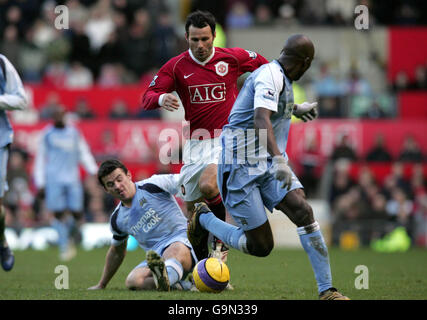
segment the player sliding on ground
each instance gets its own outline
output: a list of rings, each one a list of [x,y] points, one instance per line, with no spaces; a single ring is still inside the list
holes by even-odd
[[[278,59],[259,68],[248,77],[231,111],[228,124],[224,128],[221,137],[222,153],[218,169],[218,186],[225,206],[238,225],[234,226],[217,219],[203,202],[195,205],[195,212],[189,224],[189,239],[193,245],[201,242],[209,231],[228,245],[245,253],[261,257],[269,255],[274,245],[272,232],[264,207],[271,211],[275,208],[285,213],[296,226],[301,243],[310,260],[317,282],[319,298],[323,300],[349,300],[333,287],[327,247],[318,224],[314,219],[312,209],[306,200],[302,185],[289,167],[286,147],[292,114],[305,121],[313,120],[317,115],[317,103],[294,104],[292,81],[299,80],[310,66],[314,55],[314,44],[304,35],[294,35],[288,39]]]
[[[186,234],[187,220],[173,196],[177,193],[175,175],[155,175],[150,178],[134,183],[131,174],[122,162],[115,160],[107,160],[102,163],[98,172],[98,180],[107,193],[121,201],[112,214],[110,220],[110,225],[113,235],[112,243],[107,254],[104,269],[99,283],[89,289],[104,289],[119,268],[125,256],[128,236],[132,234],[147,254],[146,261],[142,262],[131,271],[126,280],[126,288],[134,290],[156,289],[160,291],[168,291],[172,288],[184,290],[191,290],[191,282],[182,280],[192,269],[197,259]]]

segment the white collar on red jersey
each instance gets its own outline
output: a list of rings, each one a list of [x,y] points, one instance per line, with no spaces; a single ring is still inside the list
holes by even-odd
[[[206,65],[213,57],[215,53],[215,47],[213,47],[212,53],[206,60],[202,62],[200,61],[196,58],[194,56],[191,50],[192,49],[188,49],[190,57],[197,63],[201,65]]]

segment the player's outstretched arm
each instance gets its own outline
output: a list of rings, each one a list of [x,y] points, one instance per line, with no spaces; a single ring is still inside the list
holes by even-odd
[[[126,254],[127,241],[125,241],[117,246],[111,245],[106,256],[106,261],[102,275],[102,276],[98,284],[87,289],[89,290],[94,290],[105,289],[107,285],[114,275],[120,266]]]

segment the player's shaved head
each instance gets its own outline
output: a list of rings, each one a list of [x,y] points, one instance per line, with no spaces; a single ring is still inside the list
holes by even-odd
[[[301,58],[303,59],[308,58],[313,59],[314,55],[314,46],[311,40],[307,36],[300,34],[296,34],[289,37],[284,46],[282,51],[286,56],[293,57]]]
[[[292,80],[298,80],[305,72],[309,68],[314,57],[315,50],[314,45],[310,39],[306,36],[301,34],[295,34],[288,38],[281,52],[281,54],[278,60],[282,65],[284,69],[286,75]]]

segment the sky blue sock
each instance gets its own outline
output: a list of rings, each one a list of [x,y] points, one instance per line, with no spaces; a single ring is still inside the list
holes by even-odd
[[[315,222],[308,226],[296,228],[300,239],[301,243],[308,256],[312,266],[317,284],[319,293],[328,289],[332,287],[332,279],[330,265],[329,261],[328,250],[318,224],[319,223]]]
[[[209,231],[222,241],[227,245],[239,250],[247,254],[246,240],[246,236],[242,228],[240,228],[225,222],[219,219],[211,212],[201,214],[199,220],[203,228]]]
[[[57,242],[60,252],[62,252],[66,251],[68,247],[69,229],[66,223],[57,219],[54,219],[52,223],[52,227],[57,231],[58,235],[58,240]]]
[[[171,258],[167,260],[166,259],[165,264],[169,280],[170,287],[171,286],[172,286],[182,278],[184,270],[183,269],[182,265],[178,260],[174,258]]]

